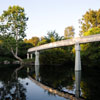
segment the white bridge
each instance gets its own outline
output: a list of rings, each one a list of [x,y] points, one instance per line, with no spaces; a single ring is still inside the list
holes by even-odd
[[[35,52],[35,64],[37,64],[38,66],[39,62],[38,64],[39,60],[39,51],[47,49],[59,47],[66,46],[75,45],[76,56],[75,57],[75,71],[77,71],[81,70],[81,64],[80,49],[80,45],[78,44],[81,44],[93,42],[100,41],[100,34],[95,34],[97,35],[93,35],[87,36],[79,37],[71,39],[63,40],[55,42],[50,43],[35,47],[31,48],[28,49],[27,55],[27,59],[30,59],[28,58],[31,57],[32,60],[32,58],[32,53]],[[31,55],[31,56],[28,56],[30,55]]]

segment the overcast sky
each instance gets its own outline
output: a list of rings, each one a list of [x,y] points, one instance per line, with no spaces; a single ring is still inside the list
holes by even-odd
[[[78,20],[82,18],[82,15],[84,15],[86,11],[90,10],[88,9],[98,10],[100,7],[100,0],[1,0],[0,3],[0,15],[2,14],[3,10],[7,10],[9,6],[18,5],[22,7],[24,7],[26,15],[30,18],[29,19],[27,23],[27,26],[28,28],[26,32],[27,33],[27,37],[28,39],[34,36],[36,36],[40,37],[46,35],[48,31],[55,30],[61,36],[65,35],[64,34],[64,31],[65,27],[70,26],[74,26],[76,35],[78,34],[80,29],[79,28],[80,25]]]

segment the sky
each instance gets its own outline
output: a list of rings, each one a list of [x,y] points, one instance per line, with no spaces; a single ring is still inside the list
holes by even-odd
[[[100,7],[100,0],[1,0],[0,3],[0,15],[2,14],[4,10],[7,10],[9,6],[18,5],[24,8],[25,10],[26,16],[30,18],[29,19],[27,23],[27,29],[26,31],[27,37],[25,38],[29,39],[35,36],[41,37],[42,36],[46,36],[47,32],[55,30],[60,36],[63,36],[64,34],[64,29],[69,26],[73,26],[75,29],[75,36],[78,36],[80,30],[79,25],[80,27],[79,21],[82,17],[89,9],[98,10]]]

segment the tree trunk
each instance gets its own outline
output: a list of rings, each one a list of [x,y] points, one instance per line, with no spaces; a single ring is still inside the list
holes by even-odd
[[[11,52],[15,58],[19,60],[22,65],[23,61],[20,57],[19,58],[16,54],[16,52],[15,54],[12,48],[11,47]]]

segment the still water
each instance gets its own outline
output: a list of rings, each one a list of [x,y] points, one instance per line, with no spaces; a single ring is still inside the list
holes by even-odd
[[[81,96],[79,97],[83,100],[100,100],[99,98],[100,84],[100,71],[99,66],[97,69],[93,67],[93,68],[85,68],[81,71],[83,72],[74,72],[74,67],[68,65],[64,65],[60,66],[59,65],[53,66],[48,65],[42,66],[26,66],[26,67],[11,65],[7,66],[9,65],[3,66],[3,64],[0,68],[0,100],[71,100],[71,98],[77,97]]]

